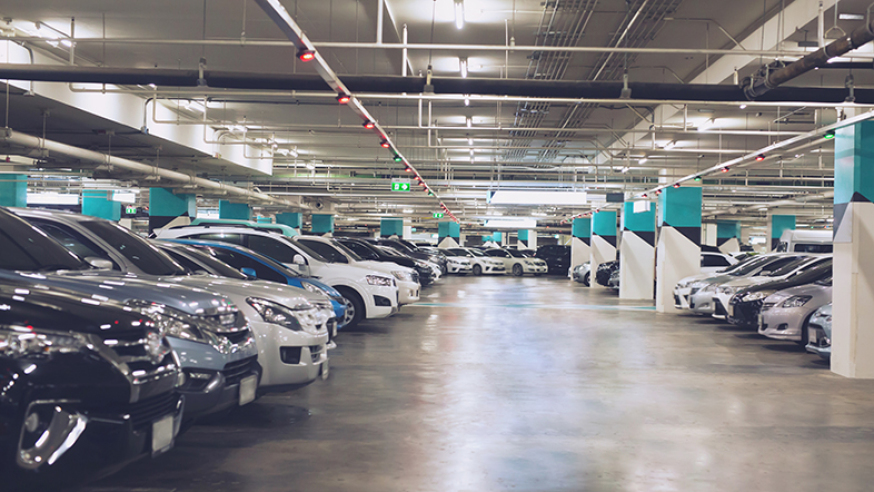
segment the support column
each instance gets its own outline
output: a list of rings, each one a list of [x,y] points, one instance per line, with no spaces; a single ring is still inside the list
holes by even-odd
[[[438,223],[438,247],[445,248],[450,248],[459,247],[458,242],[460,238],[460,225],[453,221],[442,221]]]
[[[572,224],[571,253],[571,271],[577,266],[589,261],[591,256],[591,218],[574,218]]]
[[[702,245],[712,246],[714,247],[718,246],[718,232],[716,224],[702,224]]]
[[[0,206],[11,207],[27,207],[27,174],[4,174],[0,176]]]
[[[783,215],[769,214],[768,219],[768,233],[767,238],[769,238],[768,251],[773,251],[777,246],[784,231],[789,230],[794,230],[796,226],[796,215]]]
[[[680,279],[700,273],[700,251],[702,192],[701,187],[688,187],[674,188],[670,187],[663,190],[659,200],[658,221],[659,230],[656,257],[656,310],[661,313],[674,313],[679,311],[674,307],[673,288]]]
[[[381,218],[380,225],[380,237],[386,237],[395,236],[400,238],[404,237],[404,226],[402,218]]]
[[[655,210],[650,201],[645,202],[625,202],[621,219],[622,223],[622,240],[620,246],[620,283],[619,298],[624,299],[653,300],[655,257],[655,227],[656,223]],[[641,208],[640,203],[645,204],[645,208]]]
[[[312,217],[311,233],[315,235],[321,235],[333,233],[334,229],[334,216],[331,214],[313,214]]]
[[[182,226],[190,224],[191,220],[196,217],[196,195],[190,194],[174,194],[171,190],[164,188],[149,188],[149,223],[148,228],[150,233],[155,229],[167,228],[179,225]]]
[[[737,221],[717,221],[716,225],[717,229],[716,234],[716,245],[722,253],[728,254],[740,251],[741,237],[741,224]]]
[[[83,190],[82,201],[82,214],[102,218],[114,221],[119,221],[121,217],[121,202],[116,202],[111,200],[111,191],[105,190]]]
[[[831,349],[831,370],[840,375],[852,378],[874,378],[874,325],[870,324],[874,316],[874,260],[871,254],[874,249],[874,158],[871,151],[874,145],[874,122],[870,120],[837,130],[835,141],[834,221],[833,306]]]
[[[537,235],[536,230],[519,230],[517,234],[517,245],[518,249],[537,250]]]
[[[595,276],[598,266],[601,264],[616,260],[617,232],[617,211],[598,211],[593,214],[592,219],[591,250],[590,262],[592,278],[591,276],[590,287],[601,287],[595,280]]]
[[[288,226],[294,228],[296,232],[300,233],[302,225],[302,213],[277,213],[276,216],[276,223]]]
[[[219,200],[219,218],[222,219],[247,220],[251,220],[251,210],[248,204],[244,203],[235,203],[225,200]]]

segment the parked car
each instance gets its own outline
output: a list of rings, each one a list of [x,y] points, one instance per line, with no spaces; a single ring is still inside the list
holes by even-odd
[[[545,261],[541,259],[531,258],[524,253],[517,250],[513,250],[497,248],[493,248],[485,251],[486,256],[497,258],[504,262],[505,269],[509,272],[516,276],[521,276],[525,274],[531,274],[538,276],[547,273],[547,266]]]
[[[295,243],[304,245],[335,264],[347,264],[393,276],[398,289],[398,296],[397,301],[398,305],[407,305],[418,301],[420,297],[420,287],[418,273],[412,268],[405,267],[395,263],[389,263],[364,259],[335,239],[316,236],[299,236],[294,239]]]
[[[438,280],[444,273],[439,264],[429,261],[410,257],[396,249],[390,247],[377,244],[371,244],[372,247],[378,250],[383,254],[389,257],[398,257],[411,258],[417,262],[417,266],[426,267],[430,269],[430,274],[432,281],[432,283]],[[445,256],[441,256],[444,260],[445,260]]]
[[[165,330],[176,324],[192,323],[190,319],[156,312],[142,312],[109,300],[99,300],[70,291],[55,288],[31,287],[26,283],[1,281],[0,286],[0,402],[0,474],[4,490],[33,490],[38,486],[71,486],[88,474],[116,467],[142,457],[159,455],[173,447],[183,417],[183,397],[174,390],[183,380],[165,335]]]
[[[321,255],[305,246],[279,234],[247,228],[230,228],[194,226],[164,230],[157,236],[161,239],[194,239],[225,242],[246,247],[273,259],[300,274],[306,276],[315,275],[320,280],[336,289],[349,303],[346,310],[348,322],[346,327],[353,327],[365,319],[385,318],[398,312],[398,290],[394,277],[356,266],[332,263]]]
[[[347,300],[335,289],[315,279],[301,276],[269,258],[241,246],[236,246],[224,243],[194,240],[162,240],[158,241],[159,247],[179,245],[181,248],[164,249],[179,263],[195,273],[199,267],[208,274],[240,279],[255,279],[283,284],[302,289],[327,297],[332,305],[336,321],[336,330],[345,327]],[[330,337],[336,336],[336,332],[331,332]]]
[[[300,289],[278,286],[269,282],[241,280],[224,277],[192,275],[153,244],[116,223],[99,218],[57,211],[21,210],[20,215],[73,251],[88,251],[88,256],[98,256],[112,262],[114,268],[125,274],[166,284],[178,284],[219,293],[231,300],[248,321],[258,343],[258,361],[261,371],[258,387],[262,392],[280,390],[310,383],[327,374],[328,362],[327,346],[329,331],[333,331],[333,308],[326,297]],[[296,360],[288,354],[301,354]]]
[[[611,289],[618,292],[620,287],[620,269],[617,268],[611,272],[611,273],[606,286]]]
[[[462,250],[459,255],[447,248],[438,248],[444,254],[447,259],[447,265],[448,273],[453,274],[465,275],[473,271],[472,255],[463,250]]]
[[[610,278],[614,272],[618,272],[620,267],[620,260],[615,260],[599,264],[596,270],[595,277],[597,284],[607,287]]]
[[[545,261],[548,269],[548,274],[552,274],[565,275],[570,268],[571,256],[571,247],[566,245],[545,245],[538,248],[535,255],[536,257]]]
[[[586,286],[590,286],[591,273],[591,269],[590,262],[586,262],[576,266],[572,269],[571,277],[575,282],[582,283]]]
[[[450,251],[457,254],[466,253],[472,262],[472,273],[477,276],[482,275],[495,274],[502,275],[506,274],[506,269],[502,260],[488,256],[481,250],[474,248],[450,248]]]
[[[828,257],[816,256],[804,256],[786,264],[781,268],[774,270],[764,270],[752,276],[742,277],[720,285],[714,297],[714,312],[712,316],[718,319],[728,319],[730,302],[734,295],[742,291],[746,292],[757,285],[783,280],[802,273],[823,263],[832,260]]]
[[[830,359],[831,351],[832,321],[832,310],[833,306],[830,302],[816,311],[811,317],[808,323],[808,343],[806,347],[807,351],[818,355],[824,359]]]
[[[832,259],[825,259],[825,261],[797,270],[795,274],[772,281],[754,285],[738,291],[730,299],[726,320],[730,323],[741,326],[758,328],[761,322],[760,315],[766,298],[779,292],[791,291],[803,286],[808,286],[817,281],[832,277]],[[819,293],[829,297],[823,303],[830,302],[830,286],[825,293]],[[800,324],[804,323],[806,316],[800,320]]]
[[[96,271],[86,262],[41,231],[6,209],[0,208],[0,259],[0,281],[28,286],[47,286],[53,289],[66,289],[82,293],[98,302],[112,300],[126,304],[132,308],[149,308],[162,305],[165,315],[191,316],[192,324],[171,324],[167,326],[169,342],[185,375],[185,383],[177,389],[185,396],[185,419],[190,420],[235,406],[247,404],[253,400],[261,370],[257,360],[257,349],[247,320],[227,298],[207,290],[126,277],[119,273]]]
[[[390,248],[387,251],[362,239],[356,238],[337,237],[336,240],[365,260],[390,263],[394,263],[405,267],[414,269],[418,275],[419,282],[422,287],[428,286],[436,280],[433,270],[426,261],[410,257]]]
[[[441,274],[445,275],[448,271],[447,263],[447,259],[437,248],[431,247],[418,247],[404,240],[386,239],[366,239],[372,243],[392,248],[399,252],[414,258],[431,262],[437,264],[441,270]]]
[[[810,230],[799,229],[795,230],[787,230],[783,232],[774,252],[804,253],[819,254],[833,253],[833,232],[828,230]]]
[[[288,237],[293,237],[299,235],[299,232],[289,226],[281,224],[276,224],[260,223],[253,221],[229,219],[194,218],[188,226],[200,226],[209,227],[213,226],[224,227],[243,227],[253,229],[279,233]],[[187,226],[175,226],[178,227],[189,227]]]
[[[827,277],[819,279],[810,284],[799,286],[776,292],[764,299],[758,321],[758,330],[759,334],[778,340],[791,340],[807,346],[808,340],[808,321],[816,310],[832,301],[832,277],[830,273]]]

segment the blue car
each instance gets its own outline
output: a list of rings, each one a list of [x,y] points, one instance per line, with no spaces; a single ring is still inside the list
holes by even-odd
[[[331,301],[337,321],[337,328],[341,329],[347,324],[346,315],[347,300],[333,287],[308,277],[302,277],[281,264],[267,257],[245,247],[213,241],[203,240],[195,240],[175,239],[166,242],[183,244],[192,246],[208,254],[214,258],[250,276],[261,280],[277,282],[319,293],[326,295]],[[208,265],[194,257],[189,258],[211,274],[223,275],[223,272],[216,272]]]

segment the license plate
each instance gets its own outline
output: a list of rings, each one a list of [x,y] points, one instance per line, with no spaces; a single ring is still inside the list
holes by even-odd
[[[321,364],[320,369],[320,375],[321,379],[325,380],[328,378],[329,374],[329,360],[326,360]]]
[[[247,404],[255,400],[257,385],[257,376],[251,376],[241,380],[240,384],[239,401],[239,405],[242,406]]]
[[[329,320],[331,321],[328,321],[328,330],[332,339],[336,337],[337,335],[337,322],[333,320]]]
[[[174,417],[169,415],[156,422],[153,423],[152,430],[152,454],[155,455],[159,454],[168,450],[172,447],[174,439]]]

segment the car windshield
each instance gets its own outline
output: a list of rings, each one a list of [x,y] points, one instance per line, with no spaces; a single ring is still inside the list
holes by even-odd
[[[388,240],[381,244],[385,245],[404,253],[408,253],[414,250],[411,248],[405,244],[397,241],[392,241]]]
[[[193,263],[203,265],[212,273],[219,276],[243,280],[248,278],[245,274],[205,252],[196,248],[187,246],[162,246],[162,248],[181,264],[192,270],[191,265],[184,264],[186,259]],[[193,271],[197,271],[196,267]]]
[[[402,253],[401,253],[394,249],[390,247],[386,246],[376,246],[382,253],[389,256],[398,257],[403,257]]]
[[[186,270],[167,255],[141,237],[120,226],[108,221],[98,220],[80,222],[82,226],[98,236],[145,274],[160,276],[186,275]]]
[[[469,251],[459,248],[451,248],[447,250],[452,256],[466,257],[470,257],[473,256]]]
[[[246,256],[250,257],[254,260],[270,267],[289,277],[300,277],[301,275],[270,258],[254,251],[248,249],[242,248],[245,252],[245,255],[238,252],[238,249],[231,247],[227,247],[200,245],[190,245],[196,249],[204,252],[214,257],[220,262],[221,255],[217,254],[216,250],[223,250],[233,255],[240,257]]]
[[[807,262],[811,262],[811,259],[807,257],[802,257],[790,262],[786,264],[780,268],[769,273],[763,273],[762,276],[775,277],[779,277],[787,275],[795,271],[798,267]]]
[[[508,249],[510,250],[506,250],[512,257],[519,258],[524,258],[528,257],[522,252],[517,250]]]
[[[433,247],[420,247],[419,250],[426,253],[434,255],[440,255],[444,254],[438,249]]]
[[[478,257],[482,257],[486,256],[481,250],[475,249],[469,249],[468,251],[470,252],[472,256]]]
[[[735,276],[745,276],[750,274],[765,264],[770,262],[775,261],[775,257],[761,256],[752,259],[736,269],[730,272],[725,272],[730,275]]]
[[[90,268],[84,261],[40,230],[10,213],[0,210],[0,249],[3,253],[0,257],[0,269],[13,270],[40,271],[65,270],[77,270]]]
[[[337,240],[332,240],[331,244],[342,251],[354,261],[364,261],[364,258],[363,258],[355,252]]]
[[[529,251],[520,251],[520,252],[524,257],[529,258],[536,258],[536,255],[533,253]]]
[[[316,260],[325,263],[332,263],[328,259],[316,252],[299,241],[295,240],[288,240],[283,235],[283,239],[287,240],[293,244],[296,247],[307,255]]]
[[[365,259],[378,260],[382,254],[373,246],[368,243],[355,241],[340,240],[340,243],[344,245],[348,249],[355,251],[359,256]]]

